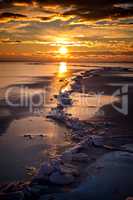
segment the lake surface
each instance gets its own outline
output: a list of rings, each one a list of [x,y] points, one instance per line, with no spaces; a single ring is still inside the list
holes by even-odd
[[[76,63],[40,63],[8,62],[1,62],[0,65],[0,182],[4,182],[18,180],[25,180],[31,178],[27,173],[27,168],[32,166],[38,168],[41,163],[49,158],[53,158],[65,150],[68,146],[72,146],[70,139],[65,137],[68,130],[65,127],[47,119],[46,116],[51,107],[55,106],[56,102],[52,96],[57,94],[64,83],[65,78],[70,79],[69,78],[80,71],[88,70],[94,67],[112,66],[117,67],[124,66],[131,67],[133,64],[111,63],[84,63],[80,64]],[[63,66],[66,66],[69,73],[66,77],[62,75]],[[32,138],[24,137],[27,135],[32,135]],[[28,107],[32,100],[33,106]],[[39,110],[38,109],[38,103],[40,103]],[[88,114],[83,111],[83,115]]]

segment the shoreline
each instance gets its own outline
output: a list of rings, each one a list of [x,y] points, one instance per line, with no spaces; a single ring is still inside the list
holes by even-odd
[[[126,147],[114,145],[107,144],[109,143],[115,141],[117,137],[121,138],[126,137],[118,133],[118,136],[114,135],[107,135],[103,130],[108,129],[114,127],[115,130],[115,124],[107,120],[102,122],[98,121],[90,122],[80,121],[79,119],[71,117],[71,116],[64,112],[64,108],[62,104],[65,100],[65,106],[69,106],[72,104],[70,96],[75,89],[76,84],[78,85],[79,80],[85,77],[97,77],[97,75],[101,69],[97,70],[92,70],[88,72],[83,72],[75,78],[75,81],[72,87],[72,91],[68,91],[59,94],[58,106],[52,110],[54,112],[47,116],[64,124],[68,128],[70,129],[70,135],[71,139],[75,142],[75,146],[72,148],[66,151],[56,159],[48,162],[43,163],[38,172],[31,182],[23,186],[23,189],[7,194],[0,194],[0,197],[4,198],[9,197],[19,200],[23,199],[25,200],[28,196],[32,199],[39,199],[42,195],[46,195],[48,194],[53,195],[50,193],[58,193],[65,192],[64,186],[66,185],[68,191],[70,191],[74,188],[79,186],[85,179],[87,175],[91,174],[91,172],[88,173],[88,166],[95,162],[98,158],[107,153],[111,151],[122,151],[129,153],[133,153],[132,149]],[[129,136],[132,142],[133,142],[132,134],[127,135],[127,139]],[[119,68],[116,70],[123,70]],[[105,69],[110,71],[112,69]],[[99,131],[102,134],[98,134]],[[15,196],[18,195],[17,199]],[[84,171],[81,170],[84,168]],[[103,70],[104,73],[104,67]]]

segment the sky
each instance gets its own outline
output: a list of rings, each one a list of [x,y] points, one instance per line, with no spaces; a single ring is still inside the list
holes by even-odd
[[[60,61],[65,60],[75,62],[133,62],[133,0],[0,0],[0,60],[32,61]],[[62,55],[59,51],[59,47],[65,47],[68,51],[67,55]]]

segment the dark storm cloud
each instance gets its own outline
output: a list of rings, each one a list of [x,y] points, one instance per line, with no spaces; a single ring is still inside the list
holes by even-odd
[[[105,18],[120,18],[133,16],[133,0],[87,0],[41,0],[5,0],[1,2],[0,3],[0,8],[5,8],[15,4],[13,3],[24,3],[35,6],[34,5],[34,3],[38,3],[36,4],[41,7],[42,5],[45,10],[45,6],[52,6],[57,5],[61,6],[64,10],[61,14],[65,17],[72,15],[79,16],[81,19],[86,20],[97,20]],[[69,10],[65,11],[66,8],[72,8]],[[129,8],[127,5],[130,4]],[[118,5],[123,5],[122,7]],[[125,4],[126,6],[124,7]]]

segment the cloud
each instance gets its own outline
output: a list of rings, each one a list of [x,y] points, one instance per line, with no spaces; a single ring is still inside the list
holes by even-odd
[[[14,44],[21,43],[21,41],[19,40],[13,41],[8,38],[4,39],[3,38],[0,42],[0,44],[7,44],[5,43],[10,44]]]
[[[71,15],[73,15],[72,14],[77,16],[84,21],[85,20],[89,20],[89,21],[93,20],[95,21],[97,20],[110,18],[111,19],[117,19],[127,17],[133,16],[133,7],[130,7],[127,9],[120,7],[115,7],[112,5],[107,4],[107,5],[97,7],[89,6],[89,4],[88,3],[87,7],[80,7],[80,6],[73,10],[69,11],[63,13],[64,16]]]
[[[13,20],[21,20],[27,18],[27,16],[22,14],[13,13],[9,12],[3,12],[5,13],[1,13],[0,16],[0,22],[7,22]]]
[[[22,1],[14,0],[5,0],[1,2],[0,3],[0,8],[7,8],[12,6],[23,7],[27,7],[27,5],[48,11],[50,13],[56,13],[60,14],[60,18],[62,14],[62,19],[69,16],[76,16],[83,20],[96,20],[109,18],[116,19],[120,18],[133,16],[133,1],[131,0],[125,0],[127,1],[121,0],[76,0],[48,0],[20,0]],[[57,6],[57,10],[53,8]]]
[[[33,13],[30,16],[22,14],[7,12],[3,12],[5,13],[1,13],[0,16],[0,21],[1,23],[14,21],[14,22],[19,21],[19,22],[23,21],[28,22],[50,22],[61,18],[61,17],[57,15],[56,17],[56,15],[46,16],[37,15]]]
[[[1,39],[0,41],[3,52],[7,53],[9,47],[14,46],[18,54],[27,52],[30,56],[34,50],[34,53],[38,52],[38,55],[41,55],[40,50],[44,48],[43,52],[57,50],[62,44],[67,46],[75,57],[78,51],[81,56],[81,51],[87,53],[82,57],[86,57],[91,52],[97,52],[100,54],[102,51],[111,53],[121,52],[128,53],[133,52],[133,42],[132,38],[133,32],[133,0],[4,0],[0,0],[0,35]]]
[[[4,12],[6,13],[1,13],[0,16],[1,20],[3,18],[22,18],[27,17],[25,15],[21,14],[14,13]]]

